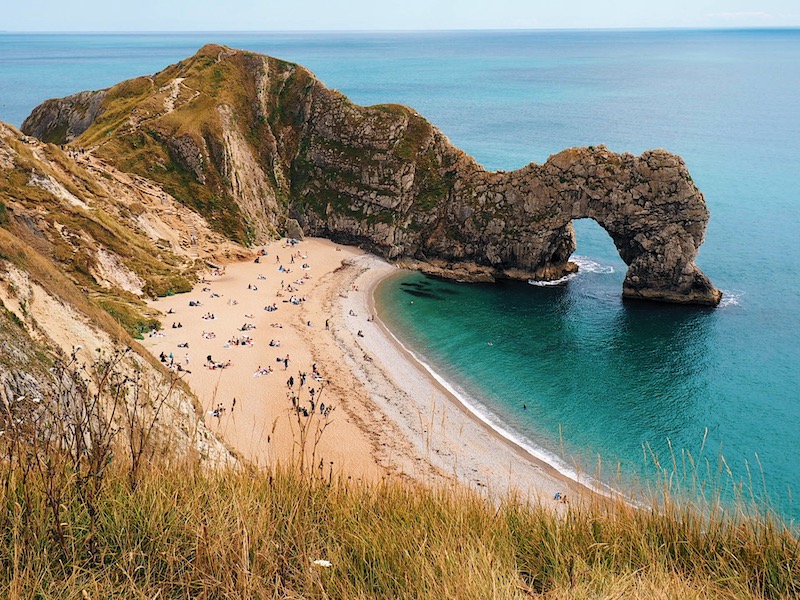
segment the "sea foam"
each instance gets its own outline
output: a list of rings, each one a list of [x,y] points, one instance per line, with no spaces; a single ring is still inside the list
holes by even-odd
[[[611,274],[615,272],[614,267],[610,265],[603,265],[596,261],[587,257],[578,255],[574,255],[570,257],[570,261],[578,265],[579,269],[577,273],[571,273],[558,279],[549,281],[529,279],[528,283],[535,286],[544,287],[565,285],[567,282],[583,273],[607,274]]]
[[[741,306],[741,300],[742,292],[730,292],[722,290],[723,296],[718,306],[720,308],[724,308],[737,306]]]

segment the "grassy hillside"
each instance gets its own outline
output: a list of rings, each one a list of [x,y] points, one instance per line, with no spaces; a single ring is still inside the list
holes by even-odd
[[[142,223],[148,221],[145,195],[134,186],[121,184],[106,172],[99,177],[55,146],[21,142],[11,127],[1,127],[0,132],[0,150],[6,159],[0,163],[0,268],[4,260],[31,274],[35,280],[48,287],[55,297],[62,297],[85,313],[88,305],[103,309],[130,334],[137,338],[158,323],[153,314],[143,299],[190,290],[198,264],[190,257],[178,255],[165,240],[155,239],[144,231]],[[159,216],[154,215],[152,221],[157,223]],[[98,316],[87,311],[96,321]]]
[[[172,196],[205,217],[215,230],[246,246],[280,230],[287,216],[320,221],[329,211],[356,218],[368,227],[388,224],[405,226],[394,207],[371,201],[364,207],[362,196],[369,198],[374,192],[398,196],[401,185],[406,185],[404,204],[410,202],[430,220],[453,187],[453,155],[443,162],[433,147],[438,135],[434,127],[411,108],[390,104],[367,107],[356,106],[336,90],[328,90],[307,70],[299,65],[252,53],[210,44],[186,59],[153,75],[125,81],[101,92],[88,92],[42,105],[34,111],[27,127],[44,139],[86,149],[125,172],[134,173],[159,183]],[[97,113],[75,139],[68,139],[66,118],[86,116],[85,99],[93,94],[100,98]],[[399,173],[413,174],[413,183],[401,184]],[[423,225],[414,222],[412,229],[418,232]]]
[[[435,490],[398,480],[366,486],[334,477],[301,477],[294,470],[206,472],[190,465],[160,464],[145,470],[133,490],[122,462],[115,462],[105,474],[91,505],[98,518],[91,528],[86,502],[68,478],[58,514],[60,528],[55,528],[46,475],[0,464],[0,561],[0,593],[3,597],[128,598],[541,598],[790,598],[800,593],[800,562],[797,539],[773,522],[709,516],[666,502],[660,512],[632,509],[622,504],[571,506],[561,513],[510,498],[497,505],[459,487]]]
[[[257,162],[262,166],[275,162],[276,155],[274,128],[278,136],[291,118],[291,108],[301,104],[296,96],[286,101],[285,96],[294,94],[293,81],[286,81],[282,74],[297,70],[295,65],[243,52],[228,55],[224,47],[209,45],[201,49],[197,54],[154,75],[123,82],[111,88],[103,99],[100,117],[73,143],[78,146],[96,147],[96,154],[108,160],[124,171],[138,174],[158,182],[173,197],[202,214],[216,230],[233,240],[248,245],[255,240],[255,225],[238,204],[233,179],[240,175],[233,172],[225,129],[218,107],[225,106],[232,112],[238,132],[243,132]],[[268,70],[273,84],[267,94],[257,89]],[[269,187],[280,190],[277,172],[267,170]],[[312,78],[306,70],[293,78]],[[263,220],[272,220],[276,215],[262,215]],[[257,100],[265,98],[265,107]]]

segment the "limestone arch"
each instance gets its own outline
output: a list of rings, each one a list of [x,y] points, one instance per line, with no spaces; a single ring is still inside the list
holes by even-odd
[[[580,219],[592,219],[608,233],[627,269],[622,291],[623,297],[717,306],[722,296],[694,262],[704,236],[709,216],[703,196],[693,183],[681,158],[662,150],[648,151],[638,157],[628,154],[616,154],[600,147],[570,149],[552,157],[536,171],[536,179],[528,178],[529,190],[539,197],[528,205],[527,218],[547,224],[553,235],[544,246],[552,250],[551,255],[541,257],[544,264],[566,265],[577,244],[572,221]],[[542,181],[550,188],[548,195],[541,197]]]

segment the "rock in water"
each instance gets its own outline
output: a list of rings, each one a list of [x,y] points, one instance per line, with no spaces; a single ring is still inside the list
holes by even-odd
[[[253,53],[208,44],[194,56],[153,76],[123,83],[104,91],[45,102],[23,123],[23,131],[61,144],[78,135],[73,144],[96,148],[95,154],[121,168],[158,181],[176,198],[199,211],[227,235],[245,243],[278,233],[278,224],[294,218],[305,233],[362,245],[392,260],[447,277],[469,280],[520,279],[555,279],[577,268],[567,260],[576,247],[572,219],[593,218],[609,233],[628,269],[623,288],[624,297],[716,306],[722,296],[694,263],[709,217],[702,194],[694,184],[681,158],[664,150],[647,151],[640,156],[612,153],[602,146],[564,150],[540,165],[534,163],[513,172],[488,172],[411,108],[397,105],[357,106],[300,66]]]

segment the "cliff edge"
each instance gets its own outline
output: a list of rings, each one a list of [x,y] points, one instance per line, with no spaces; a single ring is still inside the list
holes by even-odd
[[[192,57],[151,76],[127,81],[111,88],[44,102],[23,124],[22,131],[52,142],[80,147],[123,170],[154,180],[178,200],[205,216],[214,229],[241,243],[254,243],[274,235],[296,220],[306,233],[362,245],[392,260],[447,277],[467,280],[520,279],[555,279],[578,268],[568,260],[575,247],[572,219],[593,218],[609,233],[628,269],[622,292],[625,297],[715,306],[722,296],[694,263],[709,217],[703,196],[694,184],[681,157],[660,149],[637,156],[610,152],[604,147],[572,148],[512,172],[488,172],[412,109],[398,105],[358,106],[321,83],[304,67],[254,53],[208,44]]]

